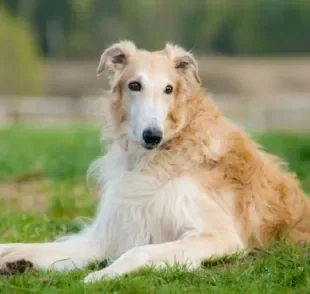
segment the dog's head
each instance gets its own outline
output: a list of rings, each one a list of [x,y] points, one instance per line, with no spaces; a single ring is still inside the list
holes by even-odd
[[[192,91],[200,87],[200,79],[198,75],[197,63],[192,55],[180,47],[168,44],[164,50],[151,52],[149,51],[137,49],[134,44],[128,41],[122,41],[103,51],[97,71],[100,75],[103,70],[107,69],[109,73],[111,88],[115,98],[112,105],[112,114],[116,122],[117,127],[125,132],[129,139],[138,143],[146,149],[154,149],[177,134],[184,125],[186,120],[186,101],[190,98]]]

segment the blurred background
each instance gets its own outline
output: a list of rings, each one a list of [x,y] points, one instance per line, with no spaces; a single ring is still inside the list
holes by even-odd
[[[108,83],[103,77],[96,77],[96,68],[102,51],[113,43],[123,39],[133,40],[138,46],[151,50],[163,48],[167,41],[177,43],[194,53],[198,60],[201,79],[225,114],[251,132],[254,138],[267,150],[279,156],[289,163],[289,168],[296,173],[304,189],[310,193],[310,0],[0,0],[0,243],[51,240],[57,237],[79,231],[94,213],[98,202],[96,186],[84,180],[90,163],[101,155],[105,148],[100,142],[101,101]],[[58,293],[63,293],[77,289],[79,274],[63,283],[63,275],[44,276],[40,273],[0,280],[1,293]],[[297,293],[309,293],[309,279],[304,270],[291,275],[286,265],[269,284],[265,283],[270,274],[262,271],[262,263],[251,259],[252,271],[256,276],[256,289],[276,289],[274,285],[279,285],[279,293],[292,292],[291,287],[295,287]],[[153,289],[167,291],[169,284],[164,277],[154,285],[146,279],[139,290],[131,280],[121,289],[142,293]],[[201,283],[190,287],[186,284],[186,291],[201,291]],[[230,273],[236,269],[230,264],[227,269]],[[173,275],[180,280],[185,279],[182,271],[180,277]],[[286,270],[284,282],[279,280]],[[291,250],[287,256],[292,260]],[[102,294],[107,291],[103,285]]]
[[[252,130],[259,131],[274,129],[297,130],[310,130],[310,0],[304,0],[136,0],[0,0],[0,123],[5,124],[13,122],[53,122],[92,121],[100,118],[100,108],[94,105],[95,98],[100,96],[106,85],[104,78],[97,78],[95,71],[101,52],[108,46],[121,39],[132,39],[138,46],[149,49],[158,49],[164,47],[167,41],[177,43],[192,51],[197,56],[202,80],[226,115]]]

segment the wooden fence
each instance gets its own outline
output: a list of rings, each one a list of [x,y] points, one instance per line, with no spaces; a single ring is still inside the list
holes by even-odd
[[[229,95],[215,95],[213,98],[227,117],[233,120],[246,129],[253,131],[279,130],[290,131],[310,131],[310,97],[295,95],[265,98],[255,97],[245,97]],[[30,98],[6,98],[0,98],[0,126],[17,122],[41,124],[46,123],[62,123],[87,122],[100,123],[101,113],[100,111],[106,102],[106,99],[102,98],[87,97],[80,99],[66,97]]]

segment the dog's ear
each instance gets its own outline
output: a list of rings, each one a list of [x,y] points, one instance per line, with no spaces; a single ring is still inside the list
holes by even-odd
[[[191,75],[198,84],[201,84],[201,80],[198,73],[198,65],[193,55],[192,54],[181,47],[176,45],[168,44],[167,43],[165,50],[164,50],[168,56],[170,58],[174,61],[175,67],[176,70],[182,75]]]
[[[135,53],[136,49],[135,45],[132,42],[128,41],[122,41],[120,42],[115,44],[105,50],[101,56],[99,64],[97,68],[97,75],[99,75],[106,69],[108,69],[113,74],[124,69],[128,63],[131,56]]]

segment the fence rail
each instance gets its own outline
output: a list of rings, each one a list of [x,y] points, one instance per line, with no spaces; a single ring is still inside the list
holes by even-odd
[[[268,98],[252,97],[251,98],[231,95],[217,95],[213,98],[226,116],[245,128],[254,131],[278,130],[301,131],[310,131],[310,97],[303,96],[294,94],[283,97],[272,97]],[[17,122],[34,123],[70,123],[79,121],[92,122],[100,122],[101,116],[100,110],[108,100],[91,97],[87,97],[79,99],[64,97],[60,97],[10,98],[0,97],[0,126]]]

